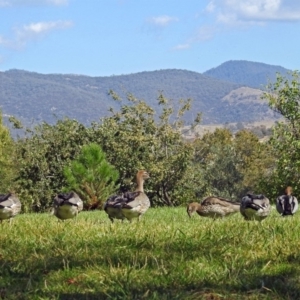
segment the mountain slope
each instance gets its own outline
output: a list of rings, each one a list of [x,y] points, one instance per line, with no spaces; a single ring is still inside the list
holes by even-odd
[[[58,118],[69,117],[87,125],[101,117],[108,116],[110,107],[117,109],[121,106],[108,95],[109,90],[113,90],[124,99],[129,92],[137,98],[145,100],[149,105],[158,111],[157,98],[160,92],[169,99],[175,107],[179,99],[193,99],[192,109],[185,117],[187,124],[191,123],[198,112],[203,112],[203,124],[212,124],[236,122],[251,122],[277,118],[267,105],[260,100],[259,92],[249,89],[246,93],[249,100],[245,101],[245,91],[239,89],[246,84],[242,82],[261,74],[261,82],[266,79],[268,72],[278,68],[273,66],[265,67],[265,73],[259,63],[241,62],[240,66],[235,62],[229,62],[202,74],[185,70],[170,69],[116,76],[104,77],[94,77],[70,74],[42,74],[18,70],[12,70],[0,73],[0,107],[5,115],[13,115],[25,123],[29,124],[44,121],[52,123]],[[241,73],[233,72],[232,64],[236,66],[236,70],[247,74],[244,79],[237,82],[229,82],[237,77],[241,79]],[[226,76],[220,70],[224,69],[228,65],[228,72]],[[249,101],[253,93],[256,101]],[[218,74],[224,79],[212,78]]]
[[[228,61],[215,68],[213,68],[203,73],[205,75],[218,79],[236,83],[255,88],[264,89],[266,85],[270,82],[276,82],[276,73],[280,73],[281,75],[286,76],[289,70],[284,68],[280,66],[275,66],[262,63],[246,61],[244,60],[231,60],[233,61]]]
[[[125,99],[127,93],[131,93],[139,99],[143,99],[150,105],[157,108],[157,98],[160,92],[176,103],[179,99],[193,98],[193,111],[186,117],[190,120],[198,111],[205,112],[218,106],[219,100],[231,91],[239,86],[238,84],[230,83],[211,78],[195,72],[180,70],[165,70],[107,77],[91,77],[79,75],[69,75],[53,74],[47,75],[17,70],[0,72],[0,103],[2,107],[3,113],[20,117],[24,120],[28,120],[54,122],[53,114],[60,118],[66,116],[76,119],[85,124],[89,123],[107,115],[110,107],[117,108],[118,104],[108,95],[109,90],[113,90]],[[209,121],[211,117],[207,113],[204,120]],[[213,118],[216,123],[219,118]]]

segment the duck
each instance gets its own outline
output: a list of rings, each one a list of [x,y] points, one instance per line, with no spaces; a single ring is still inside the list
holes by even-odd
[[[267,217],[270,213],[271,211],[271,207],[269,199],[264,195],[262,194],[253,194],[252,192],[248,192],[246,196],[243,197],[241,201],[240,212],[246,221],[247,220],[254,220],[261,221]]]
[[[194,212],[197,212],[200,216],[214,218],[223,218],[232,214],[236,213],[240,211],[240,203],[238,202],[233,201],[220,197],[214,196],[210,196],[203,199],[200,203],[194,202],[188,204],[187,209],[188,216],[191,217]]]
[[[55,196],[53,203],[54,208],[53,213],[58,219],[63,220],[70,219],[76,217],[83,209],[83,202],[78,195],[73,191],[71,191],[67,193],[60,193]]]
[[[12,219],[15,216],[20,213],[22,205],[18,197],[13,193],[9,193],[7,194],[0,194],[0,220],[1,222],[6,219],[10,219],[10,224]]]
[[[137,187],[134,192],[126,192],[121,194],[115,195],[110,196],[107,200],[104,205],[104,209],[108,216],[111,221],[114,222],[114,219],[120,219],[122,220],[126,219],[130,222],[135,218],[141,219],[142,215],[149,209],[150,205],[150,201],[148,197],[144,191],[144,181],[150,177],[146,170],[139,170],[136,175],[136,179]]]
[[[285,190],[285,194],[278,197],[277,196],[276,203],[276,208],[279,214],[283,216],[294,215],[295,213],[298,209],[298,201],[296,197],[292,195],[293,189],[292,191],[292,187],[288,186]]]

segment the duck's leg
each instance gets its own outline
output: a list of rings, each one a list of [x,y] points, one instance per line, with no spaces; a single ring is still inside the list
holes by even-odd
[[[76,210],[75,219],[75,223],[78,223],[78,210]]]

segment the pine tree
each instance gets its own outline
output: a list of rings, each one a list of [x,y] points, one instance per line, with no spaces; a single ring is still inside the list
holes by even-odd
[[[116,189],[115,183],[119,177],[118,171],[113,166],[107,162],[105,154],[102,150],[101,147],[94,143],[83,146],[79,155],[71,164],[69,167],[65,167],[64,172],[65,177],[68,184],[68,188],[73,190],[80,195],[84,202],[86,208],[89,209],[99,207],[101,207],[103,203]]]

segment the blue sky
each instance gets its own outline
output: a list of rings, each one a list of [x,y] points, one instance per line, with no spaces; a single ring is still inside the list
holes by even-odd
[[[78,74],[93,76],[109,76],[165,69],[184,69],[201,73],[228,60],[246,60],[282,66],[294,70],[300,70],[300,1],[293,0],[140,0],[0,0],[0,71],[19,69],[47,74],[51,73]]]

